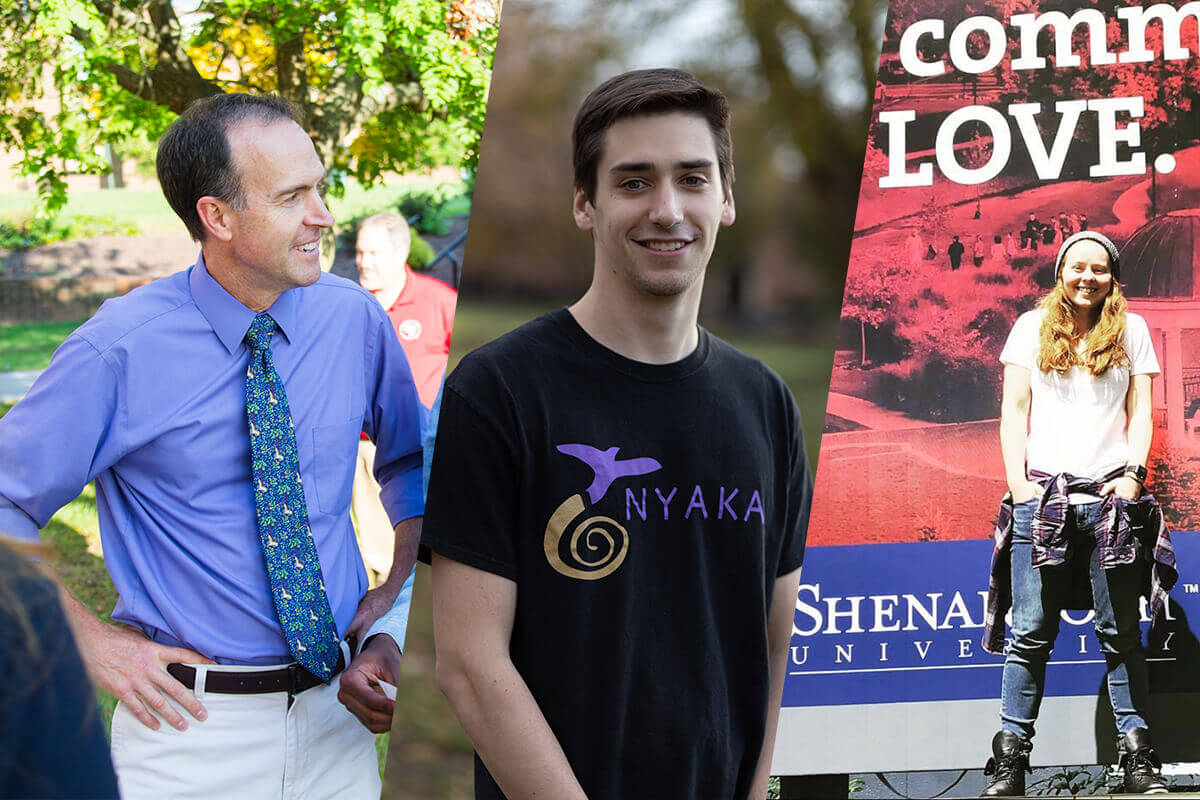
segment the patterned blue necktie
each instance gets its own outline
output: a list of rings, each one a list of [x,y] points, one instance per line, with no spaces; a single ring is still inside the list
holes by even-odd
[[[257,313],[245,337],[251,351],[246,377],[246,403],[249,428],[257,523],[277,615],[296,661],[328,684],[338,659],[340,643],[323,580],[319,561],[309,524],[298,464],[296,438],[284,387],[273,365],[270,343],[276,324],[268,313]]]

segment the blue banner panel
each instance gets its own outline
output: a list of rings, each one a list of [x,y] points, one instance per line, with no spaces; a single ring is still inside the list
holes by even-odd
[[[992,540],[812,547],[808,552],[798,597],[783,700],[784,707],[800,707],[951,700],[998,699],[1003,656],[986,652],[981,645]],[[1200,670],[1200,646],[1189,619],[1200,619],[1200,587],[1188,580],[1190,564],[1200,563],[1200,533],[1177,533],[1173,535],[1182,577],[1172,593],[1167,624],[1150,638],[1148,610],[1143,600],[1143,632],[1153,693],[1194,691]],[[1091,611],[1065,611],[1047,674],[1046,697],[1093,695],[1104,685],[1105,667],[1094,632]]]

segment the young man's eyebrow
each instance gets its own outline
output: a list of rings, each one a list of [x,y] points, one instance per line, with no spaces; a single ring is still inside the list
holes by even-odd
[[[645,172],[654,169],[654,164],[650,162],[622,162],[613,166],[610,171],[612,173],[631,172]],[[711,168],[714,162],[709,159],[694,159],[675,163],[675,168],[679,170],[689,170]]]
[[[652,169],[653,164],[649,162],[622,162],[613,166],[610,171],[611,173],[630,172],[644,172]]]

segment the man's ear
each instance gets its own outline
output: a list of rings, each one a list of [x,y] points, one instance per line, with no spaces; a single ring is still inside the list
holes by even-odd
[[[736,215],[734,200],[731,187],[725,191],[725,198],[723,204],[723,209],[720,221],[721,226],[728,226],[732,225],[735,219]]]
[[[207,235],[217,240],[227,242],[233,237],[231,208],[226,202],[208,195],[202,197],[197,201],[196,209],[203,227]]]
[[[582,187],[576,186],[574,191],[573,206],[573,214],[576,224],[582,231],[589,232],[594,231],[594,221],[593,216],[594,210],[592,202],[588,199]]]

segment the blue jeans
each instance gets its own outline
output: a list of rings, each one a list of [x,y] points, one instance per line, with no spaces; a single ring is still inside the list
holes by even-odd
[[[1071,571],[1087,565],[1094,600],[1096,633],[1106,662],[1108,689],[1118,732],[1123,735],[1135,728],[1148,727],[1140,712],[1147,707],[1148,679],[1139,626],[1140,568],[1138,564],[1107,569],[1100,566],[1093,532],[1100,521],[1100,503],[1071,505],[1066,522],[1071,536],[1072,558],[1067,564],[1034,568],[1031,562],[1031,522],[1037,506],[1037,499],[1014,506],[1011,570],[1013,600],[1011,632],[1013,639],[1003,669],[1001,699],[1002,729],[1031,740],[1045,685],[1046,665],[1059,629],[1060,616],[1071,581]]]

